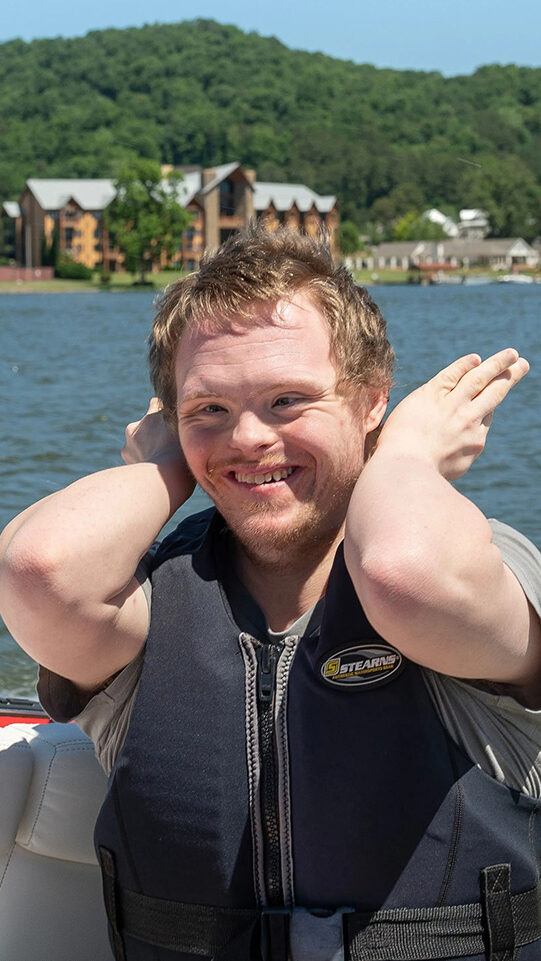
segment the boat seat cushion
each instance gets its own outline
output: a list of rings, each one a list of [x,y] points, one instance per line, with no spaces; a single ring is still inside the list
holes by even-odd
[[[77,725],[50,724],[12,724],[0,730],[0,961],[42,961],[46,958],[62,961],[111,961],[101,890],[101,879],[93,845],[93,828],[106,788],[106,778],[95,758],[93,746]]]

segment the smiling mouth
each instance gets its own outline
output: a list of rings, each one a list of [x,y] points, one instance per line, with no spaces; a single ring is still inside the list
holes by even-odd
[[[280,482],[288,478],[297,469],[294,467],[287,467],[289,468],[278,469],[271,471],[267,471],[263,473],[250,473],[234,472],[235,479],[238,483],[259,486]]]

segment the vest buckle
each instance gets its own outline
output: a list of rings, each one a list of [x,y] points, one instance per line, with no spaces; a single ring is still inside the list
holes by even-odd
[[[280,908],[274,909],[262,909],[260,917],[261,947],[261,961],[345,961],[346,957],[344,933],[344,915],[354,912],[354,908],[346,907],[335,909],[310,909],[296,907],[292,910]]]
[[[260,920],[260,933],[261,961],[290,961],[289,944],[290,910],[285,908],[266,908],[261,911]]]
[[[347,906],[336,909],[316,909],[296,908],[292,914],[290,925],[290,961],[345,961],[349,956],[345,950],[344,925],[344,915],[352,913],[355,909]]]

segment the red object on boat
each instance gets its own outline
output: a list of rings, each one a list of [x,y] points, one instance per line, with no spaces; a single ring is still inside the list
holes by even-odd
[[[50,719],[43,709],[38,701],[33,701],[29,699],[15,698],[0,698],[0,728],[13,723],[27,723],[32,724],[49,723]]]

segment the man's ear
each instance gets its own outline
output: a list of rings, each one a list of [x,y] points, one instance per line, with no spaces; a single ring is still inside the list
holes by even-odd
[[[381,429],[381,423],[387,407],[388,399],[388,394],[381,392],[374,392],[371,398],[369,406],[366,413],[365,424],[366,431],[364,451],[364,461],[366,463],[374,452]]]
[[[373,431],[380,425],[386,410],[388,402],[388,393],[380,391],[374,391],[369,397],[367,410],[365,417],[365,428],[367,433]]]

